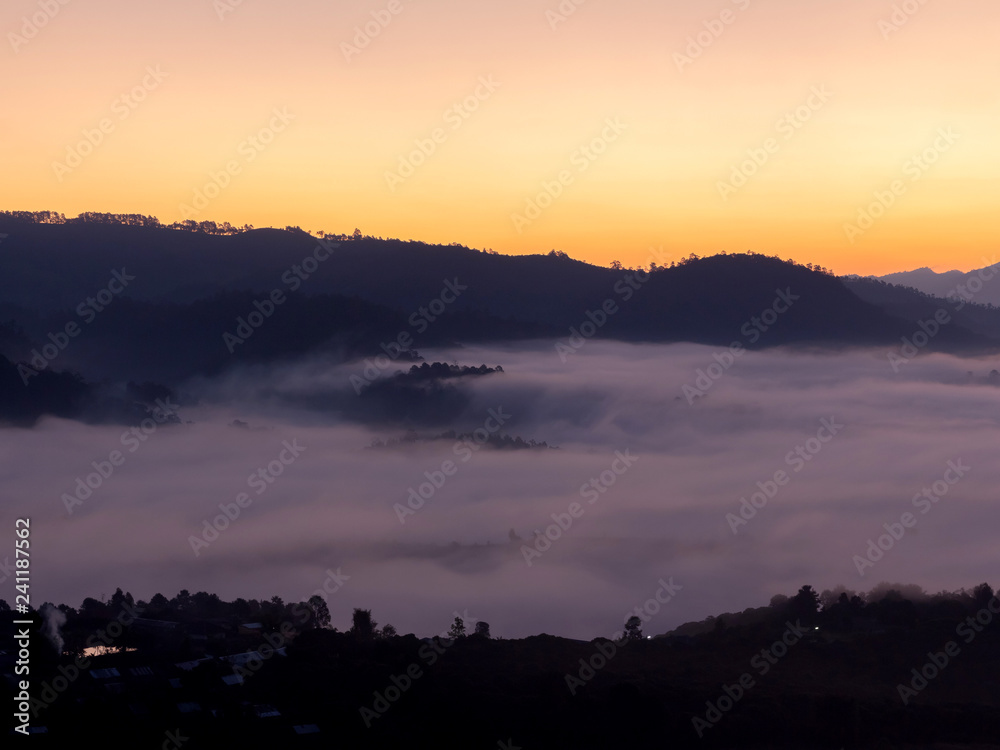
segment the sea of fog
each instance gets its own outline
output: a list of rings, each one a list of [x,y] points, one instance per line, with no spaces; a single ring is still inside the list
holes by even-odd
[[[355,394],[348,380],[360,367],[332,367],[322,361],[239,371],[219,381],[190,383],[185,391],[201,403],[181,409],[184,425],[162,425],[123,442],[124,428],[45,419],[32,429],[0,429],[6,564],[12,560],[14,518],[32,518],[32,599],[78,606],[85,596],[100,598],[121,587],[139,598],[204,590],[224,597],[306,599],[327,584],[334,627],[348,628],[353,607],[370,608],[378,624],[392,623],[400,633],[435,634],[447,629],[455,614],[489,622],[494,636],[519,637],[543,632],[582,639],[612,635],[639,606],[646,634],[663,633],[686,621],[767,604],[774,593],[792,594],[802,585],[867,591],[883,581],[919,584],[931,592],[994,580],[1000,559],[997,531],[999,389],[986,380],[996,363],[924,353],[894,371],[884,351],[749,352],[700,382],[704,396],[692,396],[698,374],[722,358],[717,348],[688,345],[639,346],[592,341],[561,358],[551,343],[422,352],[428,360],[503,366],[505,373],[466,380],[471,398],[453,427],[464,432],[497,430],[558,447],[545,450],[498,451],[448,440],[388,449],[368,449],[373,439],[399,437],[403,428],[371,428],[340,420],[335,404]],[[119,463],[83,501],[76,481],[108,466],[115,450]],[[675,586],[670,602],[653,607],[661,581]],[[1,597],[13,602],[13,578],[2,571]]]

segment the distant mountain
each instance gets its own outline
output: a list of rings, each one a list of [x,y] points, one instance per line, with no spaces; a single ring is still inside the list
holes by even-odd
[[[221,340],[228,318],[234,322],[242,306],[230,295],[245,294],[242,307],[249,315],[253,299],[263,300],[273,291],[301,295],[303,301],[284,306],[281,316],[289,329],[304,315],[312,332],[298,332],[298,338],[322,338],[322,333],[350,329],[369,339],[362,329],[393,311],[398,328],[412,333],[419,348],[423,335],[467,340],[570,335],[570,328],[587,329],[592,318],[600,322],[595,335],[623,340],[690,341],[723,346],[740,339],[750,347],[796,343],[864,344],[890,342],[911,328],[852,295],[838,278],[763,255],[730,255],[685,262],[648,276],[590,265],[561,255],[505,256],[461,247],[369,238],[347,239],[328,249],[302,231],[256,230],[225,237],[163,228],[81,224],[2,224],[0,230],[10,235],[3,242],[0,281],[0,317],[17,321],[29,334],[89,311],[86,301],[110,285],[115,273],[132,276],[121,296],[136,302],[126,316],[113,301],[92,328],[106,327],[105,316],[114,321],[116,341],[126,334],[129,319],[158,318],[157,342],[167,329],[202,327],[216,336],[215,355],[227,353]],[[789,290],[795,299],[788,314],[766,332],[752,320],[776,303],[778,290]],[[321,317],[307,300],[325,296],[358,300],[385,310],[328,311]],[[443,326],[437,321],[442,312],[455,318]],[[389,334],[382,326],[375,337]]]
[[[844,279],[845,286],[862,299],[877,306],[894,317],[910,321],[926,321],[934,318],[942,309],[948,323],[938,336],[944,335],[949,328],[947,342],[939,340],[933,348],[958,353],[975,350],[984,338],[1000,342],[1000,308],[989,305],[979,304],[979,295],[973,295],[974,303],[959,297],[942,298],[904,286],[890,284],[874,278]]]
[[[509,340],[548,339],[571,351],[590,337],[633,342],[691,342],[726,348],[736,341],[749,349],[782,346],[895,346],[944,305],[955,313],[926,348],[957,353],[979,354],[1000,352],[1000,310],[978,304],[957,305],[916,290],[873,279],[841,279],[814,268],[758,254],[719,255],[646,270],[596,267],[561,254],[510,256],[467,248],[360,236],[318,239],[296,229],[203,231],[161,226],[145,217],[135,225],[105,222],[36,223],[0,215],[0,350],[9,382],[23,380],[14,367],[25,363],[51,374],[73,372],[73,379],[39,379],[35,390],[8,394],[7,415],[25,421],[45,412],[70,416],[91,401],[89,384],[101,384],[100,392],[121,393],[126,381],[142,382],[177,389],[195,377],[215,378],[240,365],[263,365],[321,355],[332,364],[356,362],[387,354],[393,360],[385,375],[419,360],[420,349]],[[333,409],[365,421],[400,413],[424,415],[461,406],[463,382],[449,384],[436,377],[425,387],[387,381],[341,402],[322,394],[305,405]],[[973,298],[987,300],[988,283]]]
[[[913,288],[936,297],[946,298],[953,293],[980,304],[1000,305],[1000,269],[994,269],[991,265],[966,273],[955,270],[938,273],[926,267],[906,272],[901,272],[885,275],[877,278],[888,283]],[[964,291],[959,287],[966,287]]]

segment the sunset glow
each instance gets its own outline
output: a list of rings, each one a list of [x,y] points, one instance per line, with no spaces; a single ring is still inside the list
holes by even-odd
[[[6,170],[0,200],[8,210],[103,211],[155,214],[166,222],[189,218],[344,232],[465,245],[518,254],[560,250],[593,263],[639,263],[658,246],[676,257],[751,250],[823,265],[839,273],[885,273],[924,266],[972,269],[990,263],[1000,231],[995,221],[998,125],[996,24],[1000,8],[988,0],[889,3],[854,0],[804,9],[792,0],[712,2],[524,2],[499,6],[438,0],[322,3],[267,0],[179,0],[168,5],[12,0],[0,17],[6,40],[0,154]],[[903,188],[888,207],[877,201],[898,179]],[[603,138],[609,119],[621,123],[613,141]],[[867,211],[881,214],[859,234],[846,226],[863,227]]]

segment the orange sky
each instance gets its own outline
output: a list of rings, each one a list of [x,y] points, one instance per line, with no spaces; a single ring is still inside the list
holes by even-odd
[[[998,248],[1000,47],[996,43],[1000,6],[993,0],[908,0],[892,28],[893,2],[768,0],[541,0],[506,3],[411,0],[321,2],[314,0],[182,0],[153,4],[101,0],[8,0],[0,14],[3,109],[0,113],[0,208],[11,210],[99,211],[153,213],[165,221],[192,218],[368,234],[526,253],[559,249],[590,262],[637,264],[659,246],[674,257],[749,249],[829,266],[839,273],[881,273],[923,266],[968,269],[989,264]]]

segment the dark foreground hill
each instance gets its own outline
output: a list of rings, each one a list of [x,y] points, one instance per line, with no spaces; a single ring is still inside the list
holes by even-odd
[[[516,748],[926,748],[980,750],[1000,747],[1000,699],[996,688],[1000,659],[1000,602],[985,583],[972,591],[907,599],[896,589],[882,587],[881,594],[826,596],[823,608],[808,586],[792,598],[775,597],[770,606],[708,621],[710,628],[686,627],[660,637],[582,642],[542,634],[518,640],[492,639],[486,628],[471,636],[454,629],[426,639],[376,630],[368,612],[355,610],[355,627],[343,634],[320,626],[327,607],[320,596],[291,606],[279,600],[225,603],[203,592],[137,602],[119,590],[109,603],[87,599],[57,630],[67,642],[58,661],[42,629],[33,629],[30,724],[45,729],[32,746],[61,747],[82,736],[135,747],[167,747],[166,741],[183,736],[183,748],[365,747]],[[0,666],[12,695],[13,654],[0,654]],[[83,644],[124,649],[104,656],[83,655]],[[0,629],[9,631],[12,614],[0,612]]]

